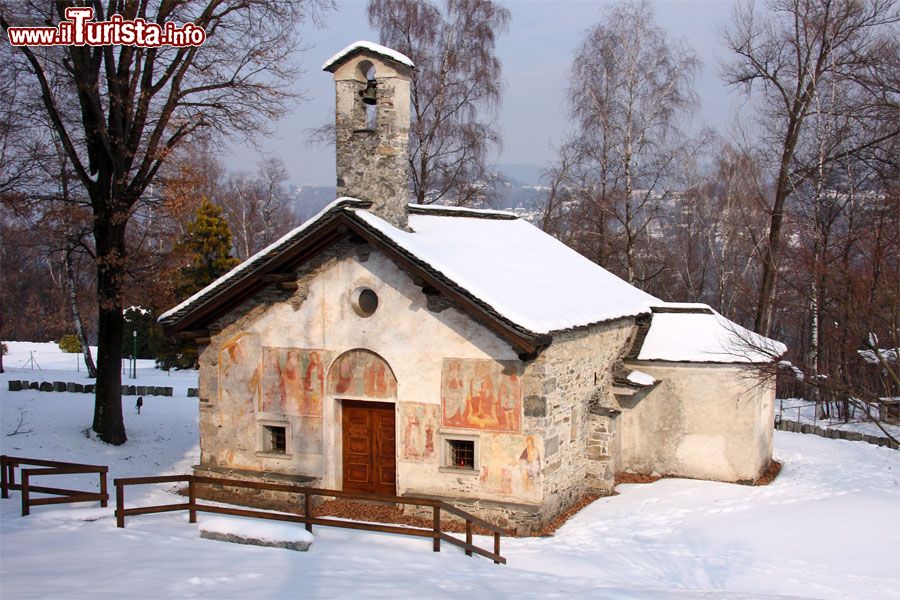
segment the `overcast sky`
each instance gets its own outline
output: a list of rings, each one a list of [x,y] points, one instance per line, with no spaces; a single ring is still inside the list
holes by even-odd
[[[543,166],[552,159],[551,144],[561,140],[568,129],[564,96],[567,74],[573,52],[585,29],[600,19],[605,0],[507,0],[504,4],[512,11],[512,18],[508,33],[499,39],[498,54],[503,66],[505,89],[499,122],[505,142],[496,161],[503,164],[525,163]],[[237,142],[223,158],[231,170],[252,170],[261,153],[278,156],[286,163],[292,183],[299,185],[334,185],[334,152],[307,144],[307,130],[333,120],[334,101],[332,75],[320,70],[321,64],[333,54],[351,42],[362,39],[378,41],[377,34],[368,27],[365,14],[366,2],[362,0],[339,0],[339,11],[328,14],[324,30],[306,24],[301,31],[307,50],[298,56],[304,72],[297,86],[306,93],[307,100],[298,104],[292,114],[275,125],[275,134],[260,140],[259,150]],[[655,0],[654,5],[656,20],[673,38],[682,39],[692,46],[705,65],[696,82],[696,88],[702,103],[693,125],[709,125],[724,133],[731,124],[731,117],[740,106],[740,97],[721,82],[719,62],[724,55],[720,32],[730,19],[734,0]]]

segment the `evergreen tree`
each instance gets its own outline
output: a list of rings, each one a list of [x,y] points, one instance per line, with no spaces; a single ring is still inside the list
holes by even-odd
[[[180,280],[176,291],[180,297],[186,297],[198,291],[237,265],[240,261],[231,256],[232,238],[229,225],[222,215],[222,208],[205,199],[198,209],[195,220],[187,225],[187,235],[180,245],[189,257],[190,263],[180,270]]]
[[[222,215],[222,209],[205,198],[197,211],[195,220],[187,225],[187,234],[179,245],[179,249],[188,256],[188,264],[177,273],[176,293],[181,298],[185,298],[197,292],[239,264],[239,260],[231,256],[232,243],[229,225]],[[193,343],[161,345],[157,353],[157,362],[160,367],[166,369],[173,367],[180,369],[196,367],[197,351]],[[151,330],[151,344],[156,346],[159,341]]]
[[[122,345],[124,357],[131,358],[136,349],[136,358],[141,359],[154,358],[157,348],[153,347],[152,341],[154,328],[159,328],[156,322],[156,316],[153,311],[137,306],[132,306],[124,311],[124,323]],[[136,330],[136,344],[133,334]]]

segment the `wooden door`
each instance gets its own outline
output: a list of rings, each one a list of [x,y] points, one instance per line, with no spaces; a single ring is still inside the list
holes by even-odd
[[[391,403],[356,401],[344,400],[342,404],[343,468],[343,490],[348,491],[396,496],[395,406]]]

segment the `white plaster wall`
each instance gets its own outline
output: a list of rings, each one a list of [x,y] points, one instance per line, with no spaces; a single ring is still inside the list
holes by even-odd
[[[626,365],[652,375],[662,382],[635,404],[623,400],[623,411],[618,420],[620,452],[620,470],[726,481],[754,481],[765,469],[771,460],[775,393],[774,381],[762,379],[751,366],[674,363],[655,363],[635,361]]]
[[[346,351],[362,347],[380,355],[392,369],[397,379],[397,402],[440,404],[441,374],[444,357],[517,361],[517,356],[509,345],[466,315],[451,308],[435,314],[426,308],[426,297],[407,275],[380,252],[373,249],[366,260],[353,256],[334,259],[321,268],[308,283],[308,294],[302,302],[283,301],[251,311],[252,318],[238,321],[213,338],[210,352],[239,330],[258,333],[262,347],[291,347],[331,351],[329,364]],[[231,419],[228,415],[243,412],[240,407],[209,406],[201,416],[202,447],[205,455],[226,456],[221,450],[228,447],[234,466],[246,468],[248,462],[270,471],[320,477],[322,487],[341,488],[341,416],[338,402],[326,394],[323,404],[325,454],[294,455],[290,461],[259,457],[249,449],[257,442],[246,428],[218,430],[213,424]],[[478,492],[478,476],[440,471],[438,462],[415,462],[398,459],[398,494],[407,492],[460,495],[490,499],[492,494]],[[361,317],[352,309],[351,294],[361,286],[371,287],[379,296],[378,310],[370,317]],[[215,367],[204,358],[201,362],[201,395],[215,396]],[[398,414],[397,444],[401,441],[400,420]],[[471,435],[479,435],[477,431],[465,431]],[[442,442],[436,435],[435,446]]]

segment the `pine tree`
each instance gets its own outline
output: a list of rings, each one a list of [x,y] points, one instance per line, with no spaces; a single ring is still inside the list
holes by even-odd
[[[187,225],[187,235],[180,245],[189,257],[190,263],[180,270],[180,279],[177,292],[180,297],[186,297],[198,291],[237,265],[240,261],[231,256],[231,232],[228,224],[222,216],[222,208],[205,199],[198,209],[195,220]]]
[[[185,298],[202,289],[237,265],[241,261],[231,256],[232,243],[229,225],[222,215],[222,209],[205,198],[197,211],[195,220],[187,225],[187,234],[179,245],[179,250],[187,255],[188,264],[177,272],[176,292],[179,298]],[[192,343],[158,348],[157,363],[162,368],[167,369],[173,366],[179,369],[196,367],[197,352]],[[151,344],[155,346],[158,340],[151,339]]]

